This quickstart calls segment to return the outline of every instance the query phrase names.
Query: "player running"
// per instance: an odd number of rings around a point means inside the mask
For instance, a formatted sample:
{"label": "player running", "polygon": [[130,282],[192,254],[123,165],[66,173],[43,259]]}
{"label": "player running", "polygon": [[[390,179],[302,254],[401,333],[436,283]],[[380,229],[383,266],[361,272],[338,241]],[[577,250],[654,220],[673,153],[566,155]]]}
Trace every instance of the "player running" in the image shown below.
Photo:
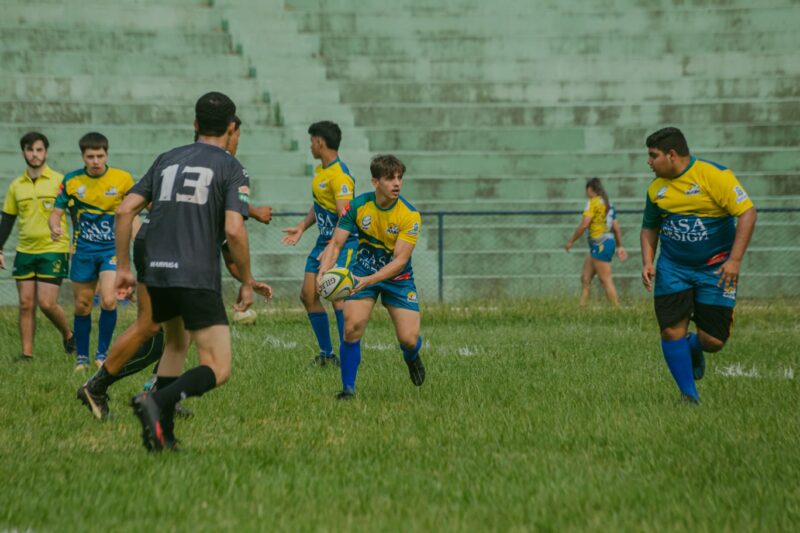
{"label": "player running", "polygon": [[616,218],[616,210],[610,202],[607,194],[599,178],[591,178],[586,185],[586,193],[588,200],[583,215],[583,219],[565,246],[568,253],[576,240],[588,230],[589,253],[586,257],[581,274],[582,288],[580,303],[582,307],[586,305],[590,296],[591,283],[595,275],[599,278],[608,299],[614,307],[619,307],[617,292],[612,277],[611,262],[615,252],[621,261],[626,261],[627,253],[622,245],[621,231]]}
{"label": "player running", "polygon": [[114,213],[133,184],[133,177],[127,172],[107,165],[109,142],[101,133],[89,132],[80,139],[79,144],[85,166],[66,175],[49,220],[49,224],[52,240],[57,243],[64,234],[62,217],[68,205],[74,205],[77,222],[74,230],[76,237],[69,278],[73,281],[74,305],[74,331],[77,353],[75,371],[88,370],[93,298],[99,281],[101,311],[98,326],[98,341],[94,364],[99,368],[106,357],[117,319],[117,294],[114,287],[115,273],[117,262],[114,239]]}
{"label": "player running", "polygon": [[[647,291],[654,290],[656,316],[661,332],[663,355],[684,399],[695,403],[699,401],[695,381],[703,377],[705,369],[704,351],[716,352],[722,349],[730,334],[733,318],[741,262],[754,230],[757,215],[753,203],[733,173],[719,164],[694,158],[690,153],[685,137],[679,129],[670,127],[655,132],[646,139],[648,163],[657,177],[648,187],[641,233],[642,258],[643,262],[642,279]],[[655,267],[654,260],[659,239],[661,243],[661,253]],[[695,321],[697,333],[688,333],[689,320]]]}
{"label": "player running", "polygon": [[185,331],[198,348],[199,366],[185,372],[172,383],[153,392],[142,392],[132,398],[131,404],[142,425],[144,446],[149,450],[157,451],[175,446],[173,413],[175,404],[182,399],[203,394],[226,383],[231,373],[231,343],[227,317],[221,294],[220,245],[225,238],[242,281],[236,309],[243,311],[251,306],[253,294],[248,239],[244,221],[248,214],[249,194],[249,178],[241,164],[226,150],[235,131],[236,105],[223,93],[211,92],[200,97],[195,106],[198,142],[177,148],[159,156],[145,175],[134,187],[117,212],[117,248],[120,255],[117,276],[117,288],[124,289],[135,285],[128,255],[133,217],[152,201],[149,226],[145,241],[146,272],[144,277],[151,300],[153,321],[162,324],[165,331],[165,350],[161,365],[181,369],[189,347]]}
{"label": "player running", "polygon": [[[338,150],[341,140],[341,131],[338,125],[329,121],[313,123],[308,130],[311,140],[311,154],[322,163],[315,168],[311,185],[313,204],[306,217],[296,226],[284,229],[283,244],[293,246],[297,244],[305,231],[316,222],[319,232],[316,244],[308,256],[305,268],[305,274],[300,296],[319,346],[319,354],[313,361],[322,367],[328,364],[339,366],[331,341],[328,315],[322,305],[316,289],[316,278],[321,271],[319,258],[334,233],[341,212],[354,196],[354,180],[347,166],[339,159]],[[335,266],[346,268],[351,261],[358,243],[355,231],[343,245]],[[333,302],[341,347],[344,325],[343,302]]]}
{"label": "player running", "polygon": [[12,274],[16,281],[19,300],[19,327],[22,351],[18,361],[31,361],[33,357],[34,338],[37,306],[61,333],[65,350],[69,355],[75,352],[75,341],[63,309],[58,303],[58,293],[63,279],[68,275],[69,259],[69,241],[66,218],[62,215],[59,223],[62,229],[62,236],[56,242],[51,239],[48,223],[63,177],[46,164],[49,141],[42,133],[29,132],[20,139],[20,145],[26,164],[26,170],[10,184],[3,206],[0,227],[0,268],[6,268],[2,249],[13,228],[15,221],[19,218],[19,234]]}
{"label": "player running", "polygon": [[341,353],[341,373],[343,389],[336,397],[342,401],[354,397],[356,376],[361,357],[360,343],[376,300],[380,297],[394,324],[397,337],[414,386],[421,386],[425,379],[425,369],[419,353],[421,347],[419,303],[412,270],[411,257],[421,229],[421,216],[400,194],[406,166],[393,155],[378,155],[372,161],[370,167],[374,192],[359,195],[343,210],[332,240],[321,256],[317,285],[322,274],[332,268],[351,235],[358,231],[359,241],[356,258],[352,270],[356,285],[352,294],[344,303],[345,330]]}

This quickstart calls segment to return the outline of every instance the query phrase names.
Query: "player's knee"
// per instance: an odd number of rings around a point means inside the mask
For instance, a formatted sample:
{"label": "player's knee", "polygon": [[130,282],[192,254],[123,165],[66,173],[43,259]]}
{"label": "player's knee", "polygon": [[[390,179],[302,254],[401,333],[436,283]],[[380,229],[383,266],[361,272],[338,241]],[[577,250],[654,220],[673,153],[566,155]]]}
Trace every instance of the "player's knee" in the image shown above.
{"label": "player's knee", "polygon": [[102,296],[100,303],[102,309],[110,311],[115,309],[117,304],[116,296],[112,295],[110,296]]}
{"label": "player's knee", "polygon": [[226,365],[215,365],[215,367],[212,367],[216,380],[216,386],[220,386],[227,382],[231,375],[231,365],[230,364]]}
{"label": "player's knee", "polygon": [[41,300],[41,298],[38,302],[38,307],[46,314],[52,314],[57,309],[58,305],[56,301],[50,300]]}
{"label": "player's knee", "polygon": [[672,341],[679,340],[686,337],[687,332],[685,327],[679,326],[673,327],[668,327],[661,330],[661,336],[662,340]]}
{"label": "player's knee", "polygon": [[28,313],[35,309],[34,302],[33,298],[21,298],[19,301],[19,305],[20,311],[24,313]]}
{"label": "player's knee", "polygon": [[416,346],[419,338],[418,334],[403,334],[398,336],[398,340],[401,346],[405,349],[413,350]]}
{"label": "player's knee", "polygon": [[92,307],[92,298],[77,297],[74,302],[75,310],[75,314],[82,315],[86,315],[91,313]]}
{"label": "player's knee", "polygon": [[716,338],[706,334],[701,336],[700,341],[704,351],[711,353],[717,352],[721,350],[725,345],[725,341]]}
{"label": "player's knee", "polygon": [[588,287],[591,285],[592,277],[587,275],[582,275],[581,278],[581,282],[583,287]]}
{"label": "player's knee", "polygon": [[362,337],[365,327],[364,323],[346,323],[344,330],[344,339],[348,342],[356,342]]}
{"label": "player's knee", "polygon": [[155,336],[161,330],[161,326],[158,324],[151,321],[153,320],[148,320],[144,321],[137,321],[137,327],[141,333],[145,335],[149,338]]}
{"label": "player's knee", "polygon": [[300,293],[300,297],[299,295],[300,300],[306,309],[308,309],[314,305],[316,293],[303,289]]}

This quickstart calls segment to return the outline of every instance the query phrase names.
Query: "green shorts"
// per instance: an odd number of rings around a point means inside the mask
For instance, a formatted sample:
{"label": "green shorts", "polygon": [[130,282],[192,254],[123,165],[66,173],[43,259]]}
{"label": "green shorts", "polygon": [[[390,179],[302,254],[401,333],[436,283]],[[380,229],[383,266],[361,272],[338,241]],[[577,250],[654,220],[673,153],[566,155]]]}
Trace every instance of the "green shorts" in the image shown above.
{"label": "green shorts", "polygon": [[34,254],[21,252],[17,252],[14,262],[12,276],[18,280],[37,279],[45,281],[49,280],[58,281],[68,276],[69,268],[69,258],[67,253],[40,253]]}

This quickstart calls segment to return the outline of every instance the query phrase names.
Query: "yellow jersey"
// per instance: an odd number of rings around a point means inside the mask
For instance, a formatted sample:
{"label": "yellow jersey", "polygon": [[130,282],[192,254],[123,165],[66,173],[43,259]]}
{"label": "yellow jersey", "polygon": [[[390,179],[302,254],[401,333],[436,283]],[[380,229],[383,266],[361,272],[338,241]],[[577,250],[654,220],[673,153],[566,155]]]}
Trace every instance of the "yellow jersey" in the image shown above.
{"label": "yellow jersey", "polygon": [[67,226],[66,215],[61,217],[62,237],[57,241],[52,241],[48,221],[54,207],[62,181],[63,176],[46,165],[37,180],[31,180],[26,171],[11,182],[3,206],[3,211],[18,218],[19,237],[16,251],[33,254],[44,253],[65,253],[69,251],[69,235]]}
{"label": "yellow jersey", "polygon": [[589,233],[589,238],[593,240],[605,240],[613,236],[613,222],[616,218],[616,212],[613,206],[606,207],[605,202],[601,196],[595,196],[588,201],[583,214],[584,217],[591,217],[590,225],[588,229]]}
{"label": "yellow jersey", "polygon": [[354,180],[347,166],[338,158],[327,166],[319,165],[315,168],[312,184],[312,193],[316,221],[319,231],[318,244],[326,244],[331,238],[335,230],[338,220],[338,210],[336,204],[336,200],[352,200],[354,196]]}

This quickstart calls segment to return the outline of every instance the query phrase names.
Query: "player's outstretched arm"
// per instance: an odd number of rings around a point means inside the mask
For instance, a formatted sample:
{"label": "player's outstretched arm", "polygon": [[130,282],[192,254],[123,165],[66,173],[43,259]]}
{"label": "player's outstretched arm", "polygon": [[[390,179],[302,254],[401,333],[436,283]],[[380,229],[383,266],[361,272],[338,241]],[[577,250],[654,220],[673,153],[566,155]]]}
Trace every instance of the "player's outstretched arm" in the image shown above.
{"label": "player's outstretched arm", "polygon": [[293,246],[297,244],[305,231],[310,227],[316,223],[316,218],[313,207],[312,207],[304,219],[300,223],[293,227],[283,229],[284,236],[281,241],[284,245]]}
{"label": "player's outstretched arm", "polygon": [[655,269],[654,262],[658,239],[659,230],[651,228],[642,228],[640,236],[641,244],[641,249],[643,265],[642,274],[642,280],[645,287],[648,291],[652,290],[652,286],[655,276]]}
{"label": "player's outstretched arm", "polygon": [[[242,279],[227,247],[223,247],[222,252],[224,263],[231,276],[241,283]],[[271,286],[263,282],[256,280],[252,282],[253,291],[259,294],[269,301],[272,297],[272,290]]]}
{"label": "player's outstretched arm", "polygon": [[565,246],[565,250],[569,251],[576,240],[580,238],[589,226],[592,219],[588,216],[584,216],[581,221],[581,222],[571,237],[567,242]]}
{"label": "player's outstretched arm", "polygon": [[739,215],[737,223],[735,239],[728,259],[715,273],[721,275],[717,286],[730,287],[735,287],[738,281],[741,263],[743,257],[746,251],[754,231],[757,215],[756,208],[752,207]]}
{"label": "player's outstretched arm", "polygon": [[264,224],[269,224],[272,218],[272,208],[269,206],[257,206],[249,205],[248,210],[248,216]]}
{"label": "player's outstretched arm", "polygon": [[392,260],[374,274],[364,277],[354,277],[356,284],[353,291],[355,293],[367,287],[395,277],[401,273],[410,259],[416,245],[399,239],[396,243],[393,255]]}

